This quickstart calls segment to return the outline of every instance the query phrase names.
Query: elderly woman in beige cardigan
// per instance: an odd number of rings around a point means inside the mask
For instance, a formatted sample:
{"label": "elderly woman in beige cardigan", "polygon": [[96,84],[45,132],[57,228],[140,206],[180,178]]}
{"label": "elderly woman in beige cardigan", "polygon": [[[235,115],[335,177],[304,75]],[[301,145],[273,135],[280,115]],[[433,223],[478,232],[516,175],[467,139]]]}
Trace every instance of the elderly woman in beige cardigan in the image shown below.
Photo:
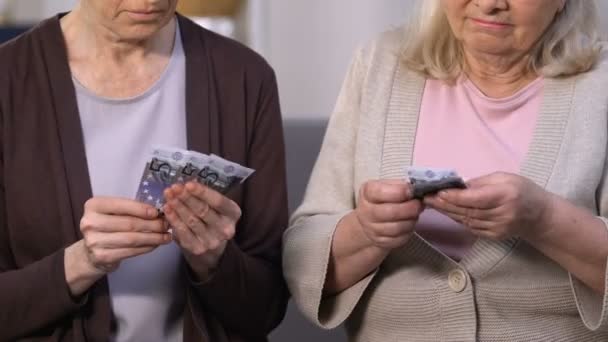
{"label": "elderly woman in beige cardigan", "polygon": [[[284,272],[296,303],[308,318],[321,327],[330,329],[344,323],[351,341],[607,341],[606,261],[608,254],[608,171],[606,165],[608,134],[608,66],[597,32],[594,1],[582,0],[445,0],[425,2],[419,20],[406,30],[388,32],[357,53],[342,90],[304,199],[284,237]],[[404,176],[408,165],[453,167],[467,178],[467,188],[447,190],[416,200]]]}

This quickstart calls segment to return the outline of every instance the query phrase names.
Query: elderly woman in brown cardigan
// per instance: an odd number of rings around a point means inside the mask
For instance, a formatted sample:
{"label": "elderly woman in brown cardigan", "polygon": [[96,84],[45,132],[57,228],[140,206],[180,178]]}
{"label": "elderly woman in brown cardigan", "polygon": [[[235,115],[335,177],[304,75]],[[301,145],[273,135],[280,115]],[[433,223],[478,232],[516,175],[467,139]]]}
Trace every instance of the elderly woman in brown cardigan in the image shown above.
{"label": "elderly woman in brown cardigan", "polygon": [[[274,72],[261,57],[237,43],[207,31],[175,13],[176,0],[81,0],[69,14],[53,17],[0,49],[0,340],[75,341],[266,341],[266,336],[283,318],[287,297],[280,265],[280,241],[287,219],[283,142],[279,104]],[[150,147],[159,144],[216,154],[256,170],[254,177],[227,197],[195,182],[166,190],[165,217],[160,217],[154,208],[132,200]]]}
{"label": "elderly woman in brown cardigan", "polygon": [[[597,33],[594,1],[578,0],[424,0],[425,9],[410,30],[398,29],[387,33],[357,53],[336,106],[304,200],[284,237],[284,272],[295,301],[310,320],[324,328],[333,328],[344,322],[351,341],[608,341],[608,302],[606,292],[606,261],[608,257],[608,149],[608,60]],[[422,197],[414,196],[413,185],[405,181],[407,168],[411,166],[454,169],[467,180],[467,189],[450,189]]]}

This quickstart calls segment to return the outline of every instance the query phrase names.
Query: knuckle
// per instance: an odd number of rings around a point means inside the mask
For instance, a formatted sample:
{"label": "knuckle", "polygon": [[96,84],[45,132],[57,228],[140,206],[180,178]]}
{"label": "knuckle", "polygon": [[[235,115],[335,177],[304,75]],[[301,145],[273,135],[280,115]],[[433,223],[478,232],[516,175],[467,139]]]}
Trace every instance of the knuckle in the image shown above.
{"label": "knuckle", "polygon": [[184,233],[188,231],[189,229],[186,225],[181,222],[177,223],[179,224],[175,224],[173,227],[175,231],[176,230],[181,233]]}
{"label": "knuckle", "polygon": [[135,238],[131,237],[129,237],[125,239],[125,242],[126,246],[132,248],[139,247],[139,243],[138,242]]}
{"label": "knuckle", "polygon": [[180,203],[180,205],[183,205],[188,202],[190,194],[184,191],[177,195],[177,199],[180,200],[175,203]]}
{"label": "knuckle", "polygon": [[198,218],[199,217],[202,219],[206,216],[209,211],[209,206],[205,204],[197,211]]}
{"label": "knuckle", "polygon": [[377,220],[374,213],[371,210],[364,215],[363,216],[361,221],[362,221],[363,225],[364,223],[368,228],[372,229],[370,228],[376,225]]}
{"label": "knuckle", "polygon": [[108,255],[105,251],[101,250],[92,250],[91,253],[92,256],[95,261],[99,263],[107,263],[109,260]]}
{"label": "knuckle", "polygon": [[96,244],[94,239],[88,238],[85,237],[84,242],[85,248],[93,253],[95,252],[95,250]]}
{"label": "knuckle", "polygon": [[364,183],[359,189],[358,193],[359,203],[364,201],[363,200],[366,198],[365,188],[366,186],[366,183]]}
{"label": "knuckle", "polygon": [[521,192],[520,193],[519,188],[516,184],[510,183],[509,182],[506,186],[506,191],[507,195],[512,198],[516,198]]}
{"label": "knuckle", "polygon": [[132,220],[128,220],[125,224],[125,230],[129,232],[134,232],[138,230],[138,228],[136,222]]}
{"label": "knuckle", "polygon": [[379,207],[376,214],[378,216],[377,218],[381,219],[384,221],[393,221],[402,213],[400,209],[402,209],[400,207],[393,205],[385,205]]}
{"label": "knuckle", "polygon": [[226,226],[223,230],[223,237],[227,240],[231,240],[234,236],[236,231],[234,226],[232,225],[228,225],[230,226]]}
{"label": "knuckle", "polygon": [[369,198],[373,195],[374,188],[374,184],[373,181],[367,181],[362,185],[361,190],[364,198],[368,199]]}
{"label": "knuckle", "polygon": [[169,225],[167,233],[170,233],[175,241],[183,242],[187,242],[188,241],[187,237],[186,232],[181,225]]}
{"label": "knuckle", "polygon": [[83,233],[88,231],[93,230],[94,226],[93,221],[86,215],[82,217],[80,221],[80,229]]}
{"label": "knuckle", "polygon": [[410,229],[409,230],[409,226],[410,225],[405,222],[398,222],[398,223],[386,225],[383,229],[383,234],[388,237],[395,238],[393,237],[398,237],[408,233]]}
{"label": "knuckle", "polygon": [[386,238],[393,238],[402,235],[404,229],[401,224],[387,224],[382,227],[382,236]]}
{"label": "knuckle", "polygon": [[199,245],[195,247],[194,247],[191,253],[198,257],[204,256],[208,251],[208,250],[205,246]]}
{"label": "knuckle", "polygon": [[107,252],[102,252],[99,261],[103,264],[107,265],[112,264],[115,262],[114,258],[111,253]]}
{"label": "knuckle", "polygon": [[164,236],[160,234],[156,234],[155,238],[153,242],[153,243],[157,245],[161,245],[165,242],[164,237]]}
{"label": "knuckle", "polygon": [[357,204],[355,209],[361,212],[365,211],[370,206],[370,202],[362,198]]}
{"label": "knuckle", "polygon": [[379,236],[375,235],[371,237],[373,238],[372,239],[375,243],[380,244],[385,244],[389,242],[390,240],[390,238],[383,236]]}
{"label": "knuckle", "polygon": [[166,229],[165,228],[165,221],[161,220],[156,220],[152,225],[152,229],[153,227],[154,231],[165,232],[168,230]]}
{"label": "knuckle", "polygon": [[89,199],[84,203],[84,210],[85,212],[90,211],[93,209],[95,203],[95,199],[93,198]]}
{"label": "knuckle", "polygon": [[369,213],[368,205],[364,202],[360,202],[355,209],[355,212],[356,216],[360,222],[363,222],[367,220]]}
{"label": "knuckle", "polygon": [[396,241],[395,241],[396,239],[388,237],[379,237],[375,239],[377,244],[382,246],[389,247],[389,248],[394,246]]}
{"label": "knuckle", "polygon": [[374,236],[376,237],[380,237],[385,235],[384,232],[384,230],[380,224],[373,224],[373,223],[368,225],[369,232]]}
{"label": "knuckle", "polygon": [[200,186],[196,186],[194,191],[198,196],[202,198],[206,198],[208,194],[209,188],[203,184],[197,183]]}
{"label": "knuckle", "polygon": [[209,239],[208,246],[209,250],[217,250],[220,246],[221,242],[217,239],[211,239],[210,241]]}
{"label": "knuckle", "polygon": [[380,212],[381,210],[382,209],[375,207],[377,206],[371,206],[366,209],[363,214],[364,214],[365,221],[369,223],[377,222],[382,216]]}
{"label": "knuckle", "polygon": [[190,215],[187,220],[187,222],[188,226],[192,227],[195,226],[199,222],[199,218],[198,217],[194,215]]}
{"label": "knuckle", "polygon": [[100,251],[93,249],[92,248],[89,252],[89,254],[91,258],[94,262],[99,262],[100,256]]}
{"label": "knuckle", "polygon": [[394,207],[395,206],[379,206],[375,212],[375,218],[384,222],[387,221],[393,221],[397,212]]}
{"label": "knuckle", "polygon": [[371,223],[361,219],[359,219],[359,224],[364,233],[369,236],[370,234],[374,234],[373,228]]}

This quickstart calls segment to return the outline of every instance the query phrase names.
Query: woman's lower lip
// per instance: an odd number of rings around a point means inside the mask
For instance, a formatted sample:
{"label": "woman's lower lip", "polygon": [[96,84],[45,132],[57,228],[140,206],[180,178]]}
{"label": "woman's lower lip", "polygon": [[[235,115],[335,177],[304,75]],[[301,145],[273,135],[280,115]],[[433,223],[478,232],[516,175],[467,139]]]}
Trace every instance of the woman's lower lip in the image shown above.
{"label": "woman's lower lip", "polygon": [[128,15],[133,19],[139,21],[149,21],[157,19],[161,14],[161,12],[128,12]]}
{"label": "woman's lower lip", "polygon": [[484,21],[482,20],[472,19],[472,21],[476,24],[485,28],[498,29],[502,29],[510,27],[512,25],[501,23]]}

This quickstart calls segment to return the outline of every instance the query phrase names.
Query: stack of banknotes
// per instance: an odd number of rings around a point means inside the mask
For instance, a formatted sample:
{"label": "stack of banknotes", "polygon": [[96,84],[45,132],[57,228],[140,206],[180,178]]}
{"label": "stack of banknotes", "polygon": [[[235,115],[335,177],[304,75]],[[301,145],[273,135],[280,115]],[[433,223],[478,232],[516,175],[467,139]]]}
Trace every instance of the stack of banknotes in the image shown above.
{"label": "stack of banknotes", "polygon": [[149,204],[160,210],[164,204],[163,191],[174,184],[195,181],[203,184],[221,193],[225,194],[252,175],[254,170],[229,161],[215,155],[208,155],[192,151],[166,147],[154,147],[150,159],[145,166],[136,196],[136,200]]}

